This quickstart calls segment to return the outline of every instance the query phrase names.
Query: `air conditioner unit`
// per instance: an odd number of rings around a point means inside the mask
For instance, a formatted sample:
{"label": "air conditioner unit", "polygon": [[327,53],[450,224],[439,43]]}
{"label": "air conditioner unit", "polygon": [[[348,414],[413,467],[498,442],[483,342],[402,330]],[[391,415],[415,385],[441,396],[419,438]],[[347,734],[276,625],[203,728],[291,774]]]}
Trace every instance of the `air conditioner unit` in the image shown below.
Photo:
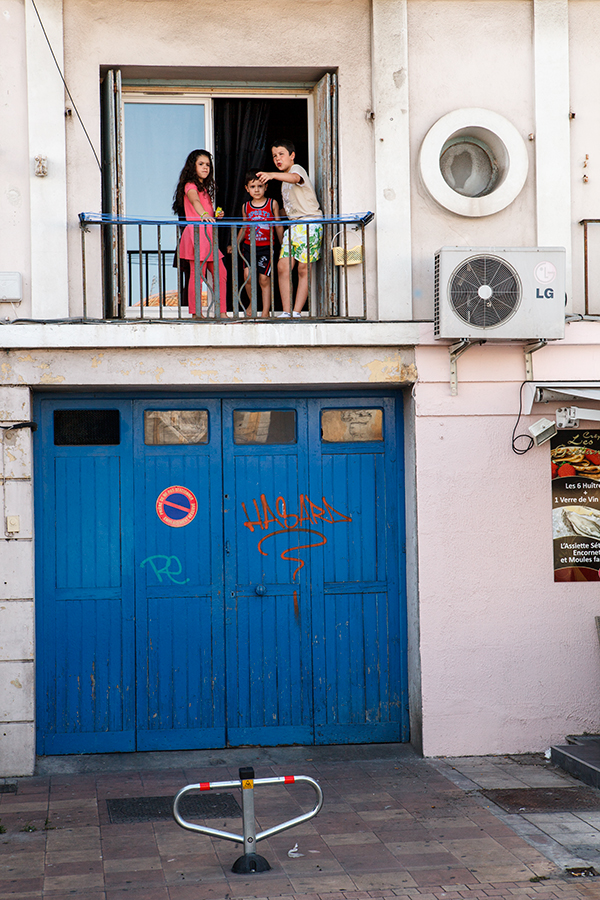
{"label": "air conditioner unit", "polygon": [[477,339],[492,340],[559,339],[564,337],[565,311],[565,249],[560,247],[538,248],[490,248],[443,247],[435,255],[434,335],[440,339]]}

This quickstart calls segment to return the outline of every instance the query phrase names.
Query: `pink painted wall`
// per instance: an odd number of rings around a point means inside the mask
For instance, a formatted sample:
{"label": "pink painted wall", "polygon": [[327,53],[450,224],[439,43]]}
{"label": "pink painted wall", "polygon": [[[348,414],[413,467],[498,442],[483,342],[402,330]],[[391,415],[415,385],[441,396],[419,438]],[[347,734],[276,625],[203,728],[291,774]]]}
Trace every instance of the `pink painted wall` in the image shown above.
{"label": "pink painted wall", "polygon": [[[600,614],[600,593],[595,583],[556,584],[553,579],[550,461],[549,443],[520,456],[511,451],[511,437],[518,410],[520,384],[525,378],[522,346],[489,344],[468,350],[458,361],[458,397],[450,394],[448,348],[427,342],[417,348],[416,449],[421,670],[423,703],[423,748],[426,756],[541,751],[573,732],[600,731],[600,650],[593,616]],[[597,338],[598,323],[578,323],[568,327],[567,343],[540,350],[534,357],[534,377],[547,379],[598,378],[600,350],[586,341]],[[522,420],[519,432],[544,415],[551,418],[556,405],[534,406],[532,415]]]}

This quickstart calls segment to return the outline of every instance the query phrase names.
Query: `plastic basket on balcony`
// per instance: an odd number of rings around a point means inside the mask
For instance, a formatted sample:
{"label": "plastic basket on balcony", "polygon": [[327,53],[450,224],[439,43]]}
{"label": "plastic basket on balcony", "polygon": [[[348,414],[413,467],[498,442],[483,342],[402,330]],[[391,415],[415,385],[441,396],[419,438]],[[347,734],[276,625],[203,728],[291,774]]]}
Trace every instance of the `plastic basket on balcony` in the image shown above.
{"label": "plastic basket on balcony", "polygon": [[341,231],[335,234],[331,242],[331,247],[335,266],[348,266],[360,264],[363,260],[362,245],[359,244],[351,248],[346,248],[334,245],[335,241],[342,232]]}

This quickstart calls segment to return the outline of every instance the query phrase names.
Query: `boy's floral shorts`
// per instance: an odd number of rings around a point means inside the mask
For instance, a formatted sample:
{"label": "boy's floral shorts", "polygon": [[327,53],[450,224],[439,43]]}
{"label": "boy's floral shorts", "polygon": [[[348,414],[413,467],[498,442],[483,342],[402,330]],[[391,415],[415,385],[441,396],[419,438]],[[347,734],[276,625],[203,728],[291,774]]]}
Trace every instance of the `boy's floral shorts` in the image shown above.
{"label": "boy's floral shorts", "polygon": [[313,262],[320,258],[323,229],[323,225],[317,224],[303,225],[295,224],[290,226],[285,232],[279,258],[286,258],[291,257],[302,263]]}

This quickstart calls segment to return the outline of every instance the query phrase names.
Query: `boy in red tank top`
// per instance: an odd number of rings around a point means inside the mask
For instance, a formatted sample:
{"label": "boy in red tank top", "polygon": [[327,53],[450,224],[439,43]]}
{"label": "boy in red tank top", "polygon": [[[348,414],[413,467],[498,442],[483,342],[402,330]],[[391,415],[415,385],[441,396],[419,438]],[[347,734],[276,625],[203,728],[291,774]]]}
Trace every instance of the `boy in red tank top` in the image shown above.
{"label": "boy in red tank top", "polygon": [[[238,242],[242,241],[240,245],[240,252],[245,263],[244,276],[246,283],[246,291],[250,300],[252,287],[250,266],[251,254],[251,233],[254,229],[256,236],[256,265],[262,302],[262,310],[261,317],[267,318],[270,312],[271,290],[271,230],[274,222],[280,220],[279,205],[276,200],[265,197],[266,187],[257,179],[257,169],[249,169],[245,177],[245,188],[251,198],[242,205],[242,219],[252,222],[265,222],[265,227],[242,228],[238,234]],[[275,229],[281,243],[283,235],[283,227],[276,224]]]}

